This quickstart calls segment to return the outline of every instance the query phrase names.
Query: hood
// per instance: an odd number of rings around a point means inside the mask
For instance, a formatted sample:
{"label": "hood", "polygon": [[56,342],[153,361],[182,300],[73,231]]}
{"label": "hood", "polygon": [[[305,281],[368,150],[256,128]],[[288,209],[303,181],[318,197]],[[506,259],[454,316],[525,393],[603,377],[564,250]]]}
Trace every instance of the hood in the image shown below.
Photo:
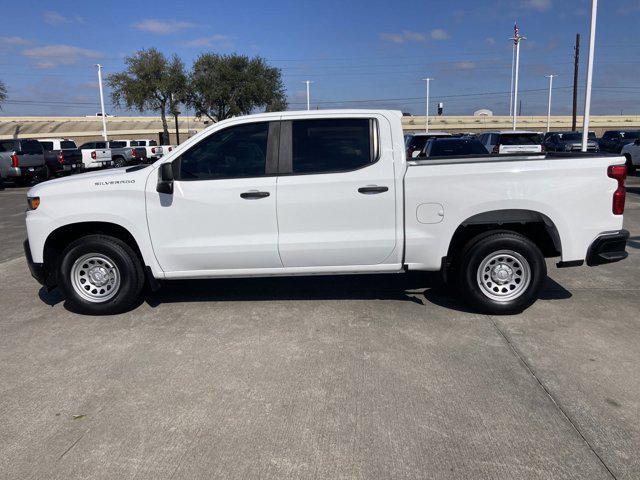
{"label": "hood", "polygon": [[34,186],[28,192],[27,196],[41,196],[49,193],[62,194],[82,191],[86,192],[97,191],[103,191],[107,189],[118,190],[126,189],[129,190],[139,190],[144,189],[146,178],[153,169],[148,166],[144,166],[144,168],[129,167],[114,169],[109,169],[72,175],[47,181]]}

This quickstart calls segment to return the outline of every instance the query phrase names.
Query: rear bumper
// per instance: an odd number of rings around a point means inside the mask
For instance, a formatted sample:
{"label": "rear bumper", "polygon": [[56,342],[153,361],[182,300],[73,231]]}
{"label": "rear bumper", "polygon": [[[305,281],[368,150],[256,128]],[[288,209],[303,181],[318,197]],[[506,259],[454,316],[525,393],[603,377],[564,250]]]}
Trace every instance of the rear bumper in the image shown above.
{"label": "rear bumper", "polygon": [[37,175],[46,167],[43,165],[39,166],[29,167],[10,167],[5,171],[6,178],[13,178],[32,177]]}
{"label": "rear bumper", "polygon": [[620,261],[627,258],[626,245],[630,233],[626,230],[621,230],[618,232],[601,235],[591,244],[587,254],[587,265],[594,266]]}

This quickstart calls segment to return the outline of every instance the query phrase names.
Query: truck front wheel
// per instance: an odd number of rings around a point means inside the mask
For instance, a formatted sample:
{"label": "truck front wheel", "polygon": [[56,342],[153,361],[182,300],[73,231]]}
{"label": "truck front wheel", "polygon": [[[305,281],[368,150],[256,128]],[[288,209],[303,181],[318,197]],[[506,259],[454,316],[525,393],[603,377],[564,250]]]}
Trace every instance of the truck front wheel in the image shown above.
{"label": "truck front wheel", "polygon": [[59,285],[71,309],[80,313],[102,315],[121,313],[133,307],[138,300],[144,284],[144,273],[140,260],[131,247],[119,239],[109,236],[96,234],[83,237],[71,243],[63,252],[58,273]]}
{"label": "truck front wheel", "polygon": [[460,290],[470,304],[481,312],[491,314],[510,314],[519,313],[534,303],[544,285],[547,273],[544,257],[540,250],[531,240],[517,233],[504,231],[471,240],[462,253],[458,279]]}

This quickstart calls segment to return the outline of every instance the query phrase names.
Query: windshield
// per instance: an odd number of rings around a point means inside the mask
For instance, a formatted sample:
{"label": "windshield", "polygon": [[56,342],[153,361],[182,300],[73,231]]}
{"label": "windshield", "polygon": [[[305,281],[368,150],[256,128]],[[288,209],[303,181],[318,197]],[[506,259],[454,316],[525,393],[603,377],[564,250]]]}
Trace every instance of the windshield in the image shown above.
{"label": "windshield", "polygon": [[636,139],[640,138],[640,131],[631,131],[629,132],[621,132],[621,136],[625,139]]}
{"label": "windshield", "polygon": [[541,139],[539,134],[532,133],[534,134],[502,134],[500,137],[500,144],[505,145],[537,145],[541,143]]}

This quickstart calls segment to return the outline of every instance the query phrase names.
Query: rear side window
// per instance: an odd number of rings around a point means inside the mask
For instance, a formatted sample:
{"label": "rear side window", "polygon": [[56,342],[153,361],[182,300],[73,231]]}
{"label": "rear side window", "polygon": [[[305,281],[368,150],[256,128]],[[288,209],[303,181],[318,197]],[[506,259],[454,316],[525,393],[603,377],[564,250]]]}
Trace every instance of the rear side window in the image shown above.
{"label": "rear side window", "polygon": [[157,142],[155,141],[151,141],[147,142],[150,144],[147,146],[157,146]]}
{"label": "rear side window", "polygon": [[130,146],[134,147],[135,146],[145,146],[141,143],[143,142],[135,141],[131,141],[130,144]]}
{"label": "rear side window", "polygon": [[14,141],[0,141],[0,152],[7,152],[16,150]]}
{"label": "rear side window", "polygon": [[500,144],[505,145],[536,145],[541,143],[540,135],[536,134],[502,134],[500,137]]}
{"label": "rear side window", "polygon": [[44,150],[49,150],[47,151],[53,150],[53,142],[40,142]]}
{"label": "rear side window", "polygon": [[60,146],[61,144],[61,149],[75,149],[77,148],[75,142],[71,141],[61,141]]}
{"label": "rear side window", "polygon": [[376,150],[374,129],[375,121],[368,119],[320,119],[318,120],[298,120],[292,122],[292,173],[297,174],[323,173],[353,170],[369,165],[375,161]]}
{"label": "rear side window", "polygon": [[103,149],[108,148],[106,142],[95,142],[95,147],[93,148]]}
{"label": "rear side window", "polygon": [[110,140],[109,145],[111,148],[123,148],[126,146],[125,142],[115,141],[111,141]]}
{"label": "rear side window", "polygon": [[180,180],[206,180],[228,178],[235,178],[264,176],[266,171],[267,142],[269,126],[268,122],[245,124],[231,127],[214,133],[194,146],[180,157]]}
{"label": "rear side window", "polygon": [[34,154],[43,153],[43,148],[39,141],[31,140],[23,140],[19,142],[21,143],[20,148],[21,153],[28,154]]}

